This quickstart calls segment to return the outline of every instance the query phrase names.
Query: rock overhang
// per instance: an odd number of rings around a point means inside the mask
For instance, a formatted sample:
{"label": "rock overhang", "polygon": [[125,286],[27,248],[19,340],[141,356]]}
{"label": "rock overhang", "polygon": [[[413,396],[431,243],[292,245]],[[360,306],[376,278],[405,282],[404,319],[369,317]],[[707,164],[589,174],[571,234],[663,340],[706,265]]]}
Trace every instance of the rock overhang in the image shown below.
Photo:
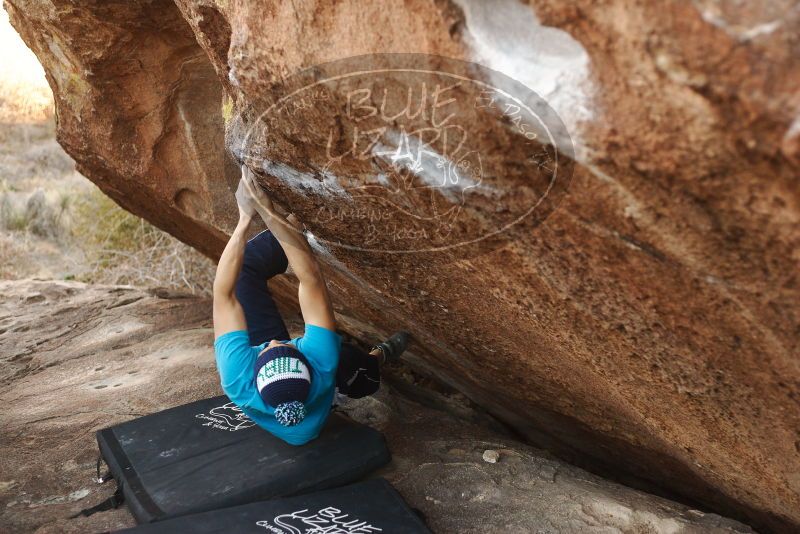
{"label": "rock overhang", "polygon": [[[235,160],[226,154],[225,125],[261,95],[304,68],[362,54],[402,51],[481,61],[520,72],[516,79],[535,86],[538,64],[547,66],[541,78],[560,100],[554,103],[576,143],[577,161],[569,190],[544,224],[521,224],[467,257],[378,254],[332,246],[331,238],[365,226],[357,211],[346,212],[340,224],[313,227],[343,323],[377,334],[400,328],[411,330],[424,348],[418,366],[461,389],[530,438],[659,483],[701,502],[776,530],[798,522],[796,441],[798,372],[793,357],[798,348],[798,202],[792,128],[798,114],[797,85],[800,69],[792,51],[794,13],[780,1],[769,6],[787,22],[767,27],[761,13],[715,5],[569,7],[555,1],[507,2],[490,14],[476,2],[415,2],[388,6],[371,3],[236,4],[203,1],[108,3],[78,10],[60,1],[51,6],[18,0],[6,3],[14,22],[45,67],[57,98],[59,138],[86,175],[119,203],[213,257],[219,254],[235,219],[231,191],[238,177]],[[338,203],[316,193],[326,186],[302,154],[283,151],[262,174],[263,184],[301,217],[313,219],[321,208]],[[509,192],[515,181],[499,179],[492,187]],[[504,14],[515,14],[509,26],[501,24]],[[497,132],[483,146],[498,144]]]}

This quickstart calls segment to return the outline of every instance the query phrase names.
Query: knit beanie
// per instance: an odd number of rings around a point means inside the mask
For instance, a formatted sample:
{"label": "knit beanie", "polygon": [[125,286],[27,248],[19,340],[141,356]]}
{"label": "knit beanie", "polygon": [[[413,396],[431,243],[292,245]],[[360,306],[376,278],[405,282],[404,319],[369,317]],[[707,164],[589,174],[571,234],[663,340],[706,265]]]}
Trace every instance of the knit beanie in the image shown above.
{"label": "knit beanie", "polygon": [[262,399],[266,404],[275,408],[275,416],[279,423],[285,426],[293,426],[300,423],[307,413],[304,404],[309,394],[311,377],[310,368],[308,362],[301,352],[290,346],[276,346],[262,353],[257,360],[255,367],[256,386]]}

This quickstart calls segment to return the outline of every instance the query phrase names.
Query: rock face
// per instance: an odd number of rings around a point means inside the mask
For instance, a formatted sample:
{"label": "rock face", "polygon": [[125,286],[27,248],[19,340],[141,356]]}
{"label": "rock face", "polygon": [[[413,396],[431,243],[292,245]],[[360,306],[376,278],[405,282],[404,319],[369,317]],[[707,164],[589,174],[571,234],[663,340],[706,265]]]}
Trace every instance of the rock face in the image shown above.
{"label": "rock face", "polygon": [[[5,438],[0,445],[0,521],[9,532],[66,533],[102,532],[135,525],[125,508],[69,520],[69,515],[103,500],[113,491],[113,482],[102,486],[95,483],[96,430],[140,415],[220,393],[210,344],[213,334],[208,319],[210,302],[196,297],[145,292],[128,287],[86,285],[73,282],[26,281],[0,283],[0,352],[5,374],[0,382],[3,417],[0,429]],[[425,401],[426,407],[384,385],[377,397],[348,402],[344,409],[356,419],[384,431],[395,461],[378,473],[393,482],[412,506],[422,510],[435,533],[553,532],[606,532],[615,528],[625,532],[742,533],[753,531],[743,524],[615,484],[568,465],[486,427],[483,417],[457,399],[401,380],[400,374],[392,381]],[[489,446],[501,452],[497,464],[485,464],[480,455]],[[296,314],[290,320],[291,330],[303,327]]]}
{"label": "rock face", "polygon": [[[800,349],[800,92],[800,13],[789,0],[750,5],[712,1],[633,4],[619,0],[581,6],[559,0],[514,1],[416,0],[405,2],[230,2],[203,0],[112,1],[80,6],[68,1],[5,0],[12,22],[43,63],[57,100],[59,139],[84,172],[116,201],[213,257],[220,253],[236,216],[231,191],[238,177],[235,158],[248,162],[277,202],[304,219],[325,262],[341,323],[364,334],[407,328],[420,344],[412,365],[443,379],[535,442],[594,469],[628,473],[768,530],[800,529],[800,370],[796,362]],[[524,120],[496,97],[502,88],[530,104],[546,124],[524,132]],[[428,115],[402,114],[410,88],[422,88],[419,71],[446,73],[428,75]],[[455,74],[493,87],[489,96],[472,81],[434,95]],[[298,70],[365,53],[369,57],[296,75]],[[465,153],[453,158],[444,133],[467,140]],[[376,72],[372,94],[358,93],[365,72]],[[548,109],[503,74],[520,81],[548,101]],[[478,62],[498,72],[470,68],[438,56]],[[437,55],[426,58],[374,56],[385,51]],[[551,182],[554,156],[564,173]],[[435,109],[458,121],[453,129]]]}

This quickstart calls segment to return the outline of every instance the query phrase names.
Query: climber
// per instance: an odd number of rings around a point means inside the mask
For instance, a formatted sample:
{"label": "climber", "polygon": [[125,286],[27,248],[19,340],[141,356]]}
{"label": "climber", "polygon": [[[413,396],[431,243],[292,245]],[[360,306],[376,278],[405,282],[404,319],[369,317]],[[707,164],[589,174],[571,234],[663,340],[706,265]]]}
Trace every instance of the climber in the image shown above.
{"label": "climber", "polygon": [[[317,437],[331,409],[336,392],[352,398],[359,398],[376,392],[380,382],[380,364],[397,359],[407,346],[408,334],[400,331],[367,353],[354,345],[341,342],[325,280],[300,223],[294,215],[285,218],[274,210],[272,203],[247,166],[243,166],[236,197],[239,210],[239,221],[219,260],[213,287],[213,314],[216,360],[222,387],[227,396],[249,417],[260,426],[290,444],[302,445]],[[298,298],[305,325],[304,335],[290,340],[286,327],[267,286],[267,279],[287,271],[288,265],[299,280]],[[269,229],[245,241],[251,222],[257,213]]]}

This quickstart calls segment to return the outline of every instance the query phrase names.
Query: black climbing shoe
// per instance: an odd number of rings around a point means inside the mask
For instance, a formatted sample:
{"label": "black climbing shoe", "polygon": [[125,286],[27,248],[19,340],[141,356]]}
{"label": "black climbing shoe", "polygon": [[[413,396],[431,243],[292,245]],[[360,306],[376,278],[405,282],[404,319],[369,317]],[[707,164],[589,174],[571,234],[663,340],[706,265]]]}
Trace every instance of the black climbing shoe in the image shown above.
{"label": "black climbing shoe", "polygon": [[410,336],[410,334],[406,332],[402,331],[394,334],[385,341],[372,348],[374,349],[380,349],[383,355],[383,363],[392,362],[397,361],[402,353],[406,350]]}

